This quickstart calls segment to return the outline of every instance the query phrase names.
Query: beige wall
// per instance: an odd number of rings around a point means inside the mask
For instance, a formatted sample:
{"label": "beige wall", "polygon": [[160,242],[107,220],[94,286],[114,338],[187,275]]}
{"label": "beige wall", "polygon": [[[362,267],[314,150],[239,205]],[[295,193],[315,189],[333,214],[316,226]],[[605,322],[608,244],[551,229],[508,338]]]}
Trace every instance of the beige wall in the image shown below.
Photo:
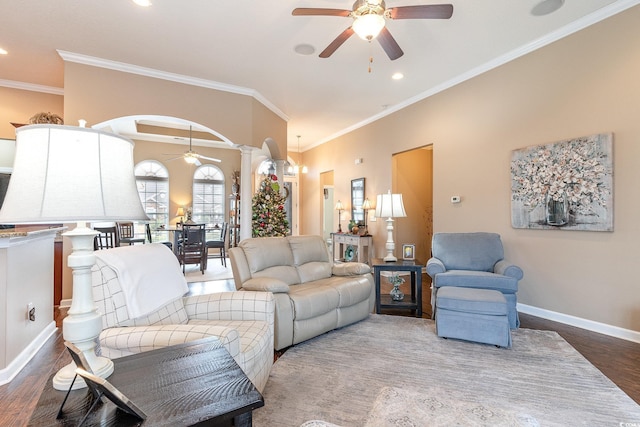
{"label": "beige wall", "polygon": [[[367,177],[367,196],[385,191],[391,186],[392,154],[433,143],[434,191],[434,231],[492,231],[502,234],[507,256],[521,266],[525,273],[518,296],[521,303],[545,310],[640,332],[640,290],[636,273],[639,256],[640,226],[640,199],[638,195],[640,147],[640,25],[640,7],[636,7],[425,100],[304,154],[312,172],[303,178],[302,190],[304,226],[302,233],[318,233],[317,184],[314,179],[321,171],[335,170],[336,198],[346,197],[350,179],[359,176]],[[512,229],[510,221],[510,156],[512,150],[600,132],[614,132],[614,232],[598,232]],[[372,228],[378,254],[384,246],[384,223],[379,221]],[[449,202],[451,195],[461,195],[462,203],[454,205]],[[407,222],[397,221],[398,233],[404,233]],[[353,167],[355,156],[364,158],[364,164]]]}
{"label": "beige wall", "polygon": [[15,129],[10,123],[20,123],[24,124],[28,123],[29,118],[38,113],[43,112],[50,112],[58,115],[64,118],[63,109],[63,97],[60,95],[56,95],[4,87],[0,87],[0,138],[5,139],[15,139]]}
{"label": "beige wall", "polygon": [[248,145],[260,148],[267,138],[273,138],[279,146],[286,147],[286,122],[255,101],[252,97],[164,80],[74,63],[65,62],[65,92],[64,103],[65,119],[67,124],[76,124],[79,119],[84,119],[91,125],[119,117],[134,115],[158,115],[175,117],[191,121],[205,126],[223,136],[236,145]]}

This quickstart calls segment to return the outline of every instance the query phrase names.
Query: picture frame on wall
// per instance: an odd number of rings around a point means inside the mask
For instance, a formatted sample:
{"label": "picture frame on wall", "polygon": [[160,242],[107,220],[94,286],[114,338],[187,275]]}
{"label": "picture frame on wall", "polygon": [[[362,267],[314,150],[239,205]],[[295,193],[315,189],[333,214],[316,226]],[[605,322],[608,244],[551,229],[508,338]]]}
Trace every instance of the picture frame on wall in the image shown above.
{"label": "picture frame on wall", "polygon": [[403,244],[402,248],[403,258],[405,260],[415,260],[415,245],[413,244]]}
{"label": "picture frame on wall", "polygon": [[613,133],[602,133],[514,150],[511,157],[511,216],[513,228],[546,229],[588,231],[613,231]]}

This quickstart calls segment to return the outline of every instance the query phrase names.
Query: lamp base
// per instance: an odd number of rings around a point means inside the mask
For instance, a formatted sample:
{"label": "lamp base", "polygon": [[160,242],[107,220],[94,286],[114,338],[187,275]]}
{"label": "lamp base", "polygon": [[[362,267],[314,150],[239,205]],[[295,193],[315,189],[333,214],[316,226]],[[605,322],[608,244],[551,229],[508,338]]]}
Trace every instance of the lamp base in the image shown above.
{"label": "lamp base", "polygon": [[394,222],[393,218],[389,218],[386,220],[387,224],[387,240],[385,246],[387,253],[383,260],[386,262],[396,262],[397,258],[394,256],[395,244],[393,240],[393,222]]}
{"label": "lamp base", "polygon": [[[73,284],[72,303],[67,315],[64,319],[62,327],[64,339],[78,347],[83,354],[90,370],[96,375],[106,379],[114,370],[113,362],[105,357],[97,356],[95,352],[96,340],[102,330],[102,317],[98,312],[93,301],[91,277],[91,269],[95,262],[95,256],[93,252],[93,244],[94,236],[98,233],[90,229],[83,223],[78,223],[76,228],[62,235],[71,240],[72,252],[68,258],[67,264],[73,271]],[[58,390],[68,390],[75,376],[76,363],[71,363],[57,372],[53,380],[53,387]],[[77,378],[73,385],[73,389],[85,387],[85,383]]]}
{"label": "lamp base", "polygon": [[[87,386],[83,378],[79,376],[76,379],[76,365],[72,362],[65,366],[58,371],[52,380],[53,388],[57,390],[66,391],[71,387],[72,390],[81,389],[87,387]],[[95,363],[91,363],[91,368],[94,374],[102,378],[108,378],[114,371],[114,364],[110,359],[102,357],[95,357]]]}

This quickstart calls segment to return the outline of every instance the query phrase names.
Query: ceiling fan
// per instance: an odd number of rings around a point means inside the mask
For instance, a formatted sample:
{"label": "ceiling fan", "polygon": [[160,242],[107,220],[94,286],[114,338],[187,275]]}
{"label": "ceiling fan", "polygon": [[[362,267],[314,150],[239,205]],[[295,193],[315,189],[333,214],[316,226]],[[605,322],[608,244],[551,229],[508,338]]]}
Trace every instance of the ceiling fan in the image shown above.
{"label": "ceiling fan", "polygon": [[401,57],[404,53],[398,44],[385,26],[385,19],[449,19],[453,13],[453,5],[446,4],[423,5],[394,7],[386,9],[385,0],[356,0],[353,5],[352,10],[321,8],[297,8],[292,11],[293,16],[332,16],[349,17],[354,20],[353,24],[343,32],[320,53],[319,57],[328,58],[348,39],[355,33],[364,40],[370,41],[377,38],[383,49],[392,61]]}
{"label": "ceiling fan", "polygon": [[192,150],[192,125],[189,128],[189,150],[178,156],[167,160],[170,161],[182,158],[189,164],[195,164],[197,167],[202,165],[201,159],[207,160],[215,162],[221,162],[221,159],[213,158],[201,155]]}

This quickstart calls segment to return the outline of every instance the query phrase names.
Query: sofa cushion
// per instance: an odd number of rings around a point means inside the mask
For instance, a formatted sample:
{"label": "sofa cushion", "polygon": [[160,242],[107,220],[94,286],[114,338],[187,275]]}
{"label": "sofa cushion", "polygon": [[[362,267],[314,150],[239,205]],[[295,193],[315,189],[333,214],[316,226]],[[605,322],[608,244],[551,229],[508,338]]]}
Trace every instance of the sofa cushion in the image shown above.
{"label": "sofa cushion", "polygon": [[507,316],[507,305],[504,295],[498,291],[483,289],[477,289],[453,287],[444,287],[439,290],[436,297],[436,307],[439,309],[459,312],[481,314],[500,316]]}
{"label": "sofa cushion", "polygon": [[294,266],[292,251],[286,239],[275,237],[264,238],[246,239],[240,242],[239,246],[243,249],[252,277],[255,277],[254,273],[262,271],[270,267],[279,266]]}
{"label": "sofa cushion", "polygon": [[316,281],[292,286],[291,285],[289,295],[293,308],[295,321],[313,318],[334,310],[339,306],[340,296],[337,290],[329,286],[319,285]]}
{"label": "sofa cushion", "polygon": [[300,265],[314,261],[329,262],[330,260],[327,246],[323,239],[319,236],[305,235],[307,236],[291,236],[287,238],[292,252],[295,265]]}
{"label": "sofa cushion", "polygon": [[338,276],[354,276],[366,274],[371,272],[371,267],[364,263],[353,262],[344,263],[336,264],[332,266],[332,274]]}
{"label": "sofa cushion", "polygon": [[477,288],[497,290],[503,293],[516,293],[518,289],[518,280],[512,277],[505,276],[487,272],[475,272],[463,270],[451,270],[444,273],[437,274],[434,285],[438,288],[445,286],[453,286],[469,288]]}
{"label": "sofa cushion", "polygon": [[188,324],[188,319],[182,298],[178,298],[155,311],[155,312],[124,322],[120,326],[141,326],[186,324]]}
{"label": "sofa cushion", "polygon": [[252,273],[252,278],[270,278],[270,279],[274,278],[279,280],[289,285],[297,284],[301,282],[300,277],[296,268],[292,266],[282,265],[278,266],[269,267],[259,271]]}
{"label": "sofa cushion", "polygon": [[247,291],[266,291],[274,293],[285,293],[289,291],[289,285],[285,282],[281,280],[275,278],[263,277],[256,277],[258,278],[253,278],[243,283],[242,288]]}
{"label": "sofa cushion", "polygon": [[330,277],[332,273],[331,268],[331,264],[327,247],[323,239],[318,236],[290,236],[288,239],[294,259],[294,264],[297,268],[300,279],[300,283],[305,283]]}
{"label": "sofa cushion", "polygon": [[337,291],[339,297],[339,301],[337,307],[348,307],[368,299],[371,294],[371,284],[367,277],[362,275],[345,278],[347,277],[334,276],[328,279],[322,281],[322,286],[330,287]]}
{"label": "sofa cushion", "polygon": [[308,262],[304,264],[297,266],[297,271],[300,278],[300,283],[305,283],[330,278],[332,269],[330,262],[315,262]]}

